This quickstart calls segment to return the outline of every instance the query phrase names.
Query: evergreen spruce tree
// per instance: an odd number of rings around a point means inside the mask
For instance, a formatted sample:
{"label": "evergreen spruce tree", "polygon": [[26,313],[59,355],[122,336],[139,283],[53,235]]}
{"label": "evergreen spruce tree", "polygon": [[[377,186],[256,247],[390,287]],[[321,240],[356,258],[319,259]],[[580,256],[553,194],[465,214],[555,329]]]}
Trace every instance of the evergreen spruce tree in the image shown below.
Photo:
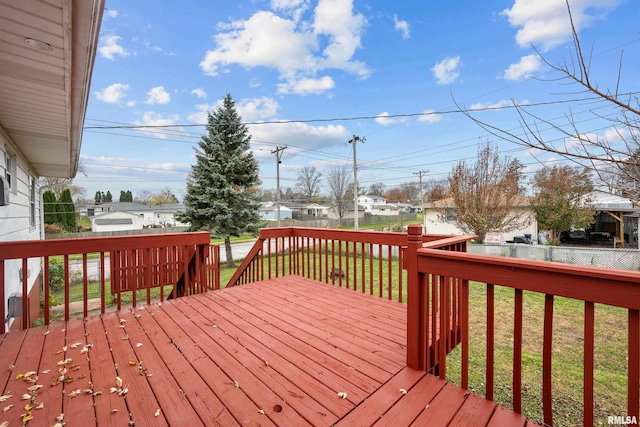
{"label": "evergreen spruce tree", "polygon": [[133,196],[131,191],[129,189],[126,193],[126,198],[127,200],[125,201],[129,202],[133,202]]}
{"label": "evergreen spruce tree", "polygon": [[58,213],[62,213],[63,221],[63,227],[66,231],[71,232],[75,232],[77,228],[75,210],[75,208],[71,194],[70,190],[67,187],[61,194],[60,199],[58,205],[63,209]]}
{"label": "evergreen spruce tree", "polygon": [[97,191],[95,195],[94,200],[96,205],[102,203],[102,193],[99,191]]}
{"label": "evergreen spruce tree", "polygon": [[250,136],[237,111],[231,95],[227,94],[221,107],[208,114],[207,135],[201,137],[196,153],[196,161],[188,178],[186,195],[184,199],[185,211],[176,216],[179,221],[191,224],[191,230],[209,230],[214,236],[224,236],[227,261],[227,266],[234,266],[229,236],[238,236],[243,233],[256,231],[259,223],[258,203],[255,188],[258,182],[258,164],[249,149]]}
{"label": "evergreen spruce tree", "polygon": [[120,191],[119,202],[126,202],[126,192],[122,190]]}
{"label": "evergreen spruce tree", "polygon": [[107,202],[108,203],[113,201],[113,198],[111,193],[109,192],[111,191],[107,191],[106,195],[107,196],[103,197],[103,202]]}
{"label": "evergreen spruce tree", "polygon": [[56,205],[57,203],[55,194],[52,191],[48,190],[43,193],[43,200],[44,220],[45,224],[55,224],[59,222]]}

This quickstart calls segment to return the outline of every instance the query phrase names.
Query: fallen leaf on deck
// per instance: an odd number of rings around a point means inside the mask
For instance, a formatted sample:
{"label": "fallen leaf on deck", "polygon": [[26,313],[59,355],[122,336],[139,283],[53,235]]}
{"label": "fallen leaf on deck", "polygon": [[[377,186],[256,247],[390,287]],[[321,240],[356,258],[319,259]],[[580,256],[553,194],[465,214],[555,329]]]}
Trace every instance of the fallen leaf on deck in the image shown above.
{"label": "fallen leaf on deck", "polygon": [[115,413],[119,411],[117,408],[114,408],[114,410],[113,408],[111,412],[112,414]]}
{"label": "fallen leaf on deck", "polygon": [[121,388],[123,384],[123,382],[121,378],[120,377],[116,377],[116,386],[119,388]]}
{"label": "fallen leaf on deck", "polygon": [[46,370],[42,371],[42,374],[47,374],[51,371],[49,370]]}
{"label": "fallen leaf on deck", "polygon": [[398,390],[403,394],[407,395],[405,394],[407,394],[407,390],[403,389]]}
{"label": "fallen leaf on deck", "polygon": [[258,412],[261,414],[265,414],[264,410],[260,409]]}
{"label": "fallen leaf on deck", "polygon": [[136,366],[138,363],[139,362],[135,360],[131,360],[130,362],[129,360],[129,364],[132,366]]}
{"label": "fallen leaf on deck", "polygon": [[46,331],[45,331],[43,335],[45,335],[45,336],[49,334],[51,332],[48,330]]}
{"label": "fallen leaf on deck", "polygon": [[29,400],[33,397],[29,394],[23,394],[22,399],[23,400]]}
{"label": "fallen leaf on deck", "polygon": [[15,365],[11,364],[8,367],[8,369],[10,372],[14,370],[15,369]]}
{"label": "fallen leaf on deck", "polygon": [[59,350],[55,353],[56,355],[64,352],[67,350],[67,346],[65,346],[60,350]]}
{"label": "fallen leaf on deck", "polygon": [[3,409],[3,412],[6,412],[15,406],[12,404],[7,406],[6,405]]}
{"label": "fallen leaf on deck", "polygon": [[14,396],[11,394],[4,394],[6,395],[1,395],[0,398],[0,402],[3,402],[9,399]]}
{"label": "fallen leaf on deck", "polygon": [[115,387],[111,387],[110,389],[110,393],[112,394],[118,391],[119,390]]}
{"label": "fallen leaf on deck", "polygon": [[62,422],[64,419],[64,413],[62,413],[58,416],[57,416],[55,420],[58,421]]}
{"label": "fallen leaf on deck", "polygon": [[22,419],[23,423],[27,423],[29,421],[33,419],[33,416],[31,412],[27,412],[27,413],[22,415]]}
{"label": "fallen leaf on deck", "polygon": [[136,348],[138,348],[142,346],[144,344],[140,343],[137,343],[136,346]]}
{"label": "fallen leaf on deck", "polygon": [[43,385],[37,384],[38,385],[34,385],[27,388],[27,391],[31,392],[29,393],[33,393],[35,392],[39,389],[44,387]]}
{"label": "fallen leaf on deck", "polygon": [[122,323],[126,323],[126,320],[124,319],[120,319],[119,321],[122,325]]}
{"label": "fallen leaf on deck", "polygon": [[73,344],[70,346],[73,350],[74,349],[78,347],[82,344],[81,342],[77,342]]}
{"label": "fallen leaf on deck", "polygon": [[234,385],[235,387],[239,387],[239,383],[236,381],[234,381]]}
{"label": "fallen leaf on deck", "polygon": [[25,405],[24,409],[29,412],[30,411],[36,407],[36,405],[32,403],[30,403]]}
{"label": "fallen leaf on deck", "polygon": [[159,409],[157,409],[154,415],[156,417],[157,417],[161,414],[161,410]]}
{"label": "fallen leaf on deck", "polygon": [[346,399],[347,397],[347,393],[345,392],[340,392],[336,394],[343,399]]}
{"label": "fallen leaf on deck", "polygon": [[7,427],[9,426],[8,421],[2,421],[4,422],[0,423],[0,427]]}
{"label": "fallen leaf on deck", "polygon": [[82,390],[78,389],[73,391],[67,396],[71,398],[72,398],[80,394]]}
{"label": "fallen leaf on deck", "polygon": [[126,335],[120,339],[125,340],[129,339],[129,337],[130,336]]}
{"label": "fallen leaf on deck", "polygon": [[67,359],[60,361],[56,364],[59,366],[63,366],[71,363],[72,361],[72,359],[71,358],[67,358]]}
{"label": "fallen leaf on deck", "polygon": [[36,409],[43,409],[44,407],[44,402],[40,402],[35,408]]}

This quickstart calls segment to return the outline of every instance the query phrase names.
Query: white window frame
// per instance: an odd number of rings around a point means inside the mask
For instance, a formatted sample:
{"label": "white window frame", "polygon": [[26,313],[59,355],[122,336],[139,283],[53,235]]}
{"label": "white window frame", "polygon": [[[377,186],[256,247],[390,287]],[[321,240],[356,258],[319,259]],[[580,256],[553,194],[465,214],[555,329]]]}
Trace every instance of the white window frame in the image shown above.
{"label": "white window frame", "polygon": [[33,176],[29,176],[29,193],[30,215],[30,227],[36,227],[36,181]]}
{"label": "white window frame", "polygon": [[8,151],[5,154],[5,177],[8,183],[10,192],[17,195],[17,157],[13,154]]}

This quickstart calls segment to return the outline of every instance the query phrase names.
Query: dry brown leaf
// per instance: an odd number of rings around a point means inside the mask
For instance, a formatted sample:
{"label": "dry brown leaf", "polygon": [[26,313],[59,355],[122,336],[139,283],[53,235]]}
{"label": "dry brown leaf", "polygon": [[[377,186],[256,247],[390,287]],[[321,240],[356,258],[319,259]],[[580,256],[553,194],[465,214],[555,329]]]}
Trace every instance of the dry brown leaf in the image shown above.
{"label": "dry brown leaf", "polygon": [[161,410],[158,408],[155,413],[154,416],[157,417],[161,414]]}
{"label": "dry brown leaf", "polygon": [[116,386],[119,388],[121,388],[123,384],[123,383],[122,379],[118,376],[117,378],[116,376]]}
{"label": "dry brown leaf", "polygon": [[134,360],[130,360],[132,361],[129,361],[129,363],[131,366],[135,366],[138,365],[138,361]]}
{"label": "dry brown leaf", "polygon": [[14,407],[14,404],[9,404],[11,405],[8,405],[3,408],[3,412],[7,412],[9,410]]}
{"label": "dry brown leaf", "polygon": [[81,392],[81,390],[79,389],[75,390],[74,390],[70,393],[69,393],[68,397],[72,398],[80,394]]}
{"label": "dry brown leaf", "polygon": [[0,423],[0,427],[7,427],[9,426],[8,421],[4,421]]}
{"label": "dry brown leaf", "polygon": [[4,394],[6,395],[1,395],[0,398],[0,402],[3,402],[9,399],[14,396],[11,394]]}
{"label": "dry brown leaf", "polygon": [[23,423],[27,423],[29,421],[33,419],[33,416],[31,412],[27,412],[27,413],[22,415],[22,419]]}
{"label": "dry brown leaf", "polygon": [[338,397],[343,398],[341,399],[346,399],[347,397],[347,393],[345,392],[339,392],[338,394],[337,392]]}

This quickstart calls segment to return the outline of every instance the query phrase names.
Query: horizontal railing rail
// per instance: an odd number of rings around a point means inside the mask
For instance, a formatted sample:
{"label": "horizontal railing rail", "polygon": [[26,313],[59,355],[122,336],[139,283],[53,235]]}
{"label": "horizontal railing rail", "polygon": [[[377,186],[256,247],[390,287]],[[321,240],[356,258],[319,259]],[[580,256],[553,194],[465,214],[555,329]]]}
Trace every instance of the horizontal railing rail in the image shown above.
{"label": "horizontal railing rail", "polygon": [[[408,234],[396,232],[380,232],[364,230],[340,230],[294,227],[261,229],[259,238],[226,286],[232,286],[293,274],[356,290],[385,298],[403,302],[406,298],[406,273],[403,260],[406,252]],[[448,235],[420,235],[420,242],[430,247],[452,250],[464,250],[468,237],[452,237]]]}
{"label": "horizontal railing rail", "polygon": [[[210,236],[208,232],[193,233],[174,233],[154,235],[85,238],[8,242],[0,243],[0,300],[4,301],[0,308],[0,317],[5,318],[5,272],[9,263],[20,263],[22,272],[27,272],[29,263],[39,259],[43,293],[42,322],[49,325],[52,315],[51,305],[62,307],[63,320],[68,320],[71,314],[72,288],[84,317],[88,315],[90,301],[98,303],[100,312],[105,313],[109,298],[114,298],[117,309],[121,308],[125,293],[134,307],[137,303],[139,293],[146,293],[146,303],[150,303],[153,289],[159,288],[154,298],[163,299],[220,288],[219,246],[210,244]],[[20,285],[22,296],[22,328],[27,328],[37,319],[30,319],[28,300],[30,282],[27,274],[21,274]],[[62,295],[63,301],[53,301],[56,288]],[[171,292],[165,296],[165,286],[172,286]],[[0,334],[5,332],[4,323]]]}
{"label": "horizontal railing rail", "polygon": [[[595,307],[616,307],[626,312],[626,324],[602,325],[603,329],[626,329],[626,342],[621,350],[626,353],[626,401],[624,419],[638,419],[640,378],[640,272],[636,272],[471,254],[460,252],[447,252],[425,248],[416,233],[408,250],[407,263],[409,269],[408,322],[408,366],[418,369],[429,369],[435,365],[440,377],[447,379],[447,359],[454,337],[445,336],[433,352],[428,347],[429,338],[451,330],[450,323],[459,317],[460,331],[460,384],[465,390],[469,388],[471,336],[476,342],[481,336],[485,343],[474,347],[484,361],[485,376],[481,380],[487,399],[494,401],[497,383],[507,374],[511,374],[511,397],[509,402],[497,402],[512,406],[515,412],[523,413],[523,396],[540,387],[543,423],[552,426],[554,421],[554,402],[568,397],[554,394],[553,378],[568,374],[560,370],[560,359],[577,353],[582,360],[581,388],[584,395],[570,397],[582,402],[582,422],[574,420],[575,424],[594,425],[594,396],[596,340],[596,326]],[[571,303],[579,308],[569,316],[582,330],[581,339],[574,349],[575,336],[568,336],[553,322],[558,320],[558,310]],[[523,384],[524,371],[534,369],[525,365],[524,352],[528,355],[535,350],[541,359],[541,384]],[[541,324],[535,332],[541,335],[541,348],[531,349],[531,337],[522,334],[533,320],[530,316],[539,316]],[[496,354],[505,347],[512,347],[505,352],[512,362],[507,366],[497,366]],[[525,298],[539,296],[541,314],[533,313],[533,307],[525,303]],[[470,284],[481,294],[470,302]],[[569,350],[560,355],[557,349],[565,341]],[[497,299],[498,292],[509,295],[507,302]],[[509,317],[495,307],[506,304]],[[469,317],[470,308],[482,320]],[[618,412],[608,413],[612,416],[623,415]],[[612,353],[602,358],[613,358]]]}

